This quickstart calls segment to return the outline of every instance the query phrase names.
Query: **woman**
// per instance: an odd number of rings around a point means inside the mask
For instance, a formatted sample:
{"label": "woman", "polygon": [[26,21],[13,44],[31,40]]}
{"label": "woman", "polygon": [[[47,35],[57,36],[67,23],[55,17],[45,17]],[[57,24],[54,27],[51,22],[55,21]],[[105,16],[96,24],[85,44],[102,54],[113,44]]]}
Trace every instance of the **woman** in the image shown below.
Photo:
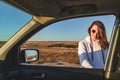
{"label": "woman", "polygon": [[91,25],[88,30],[89,36],[87,37],[83,40],[79,42],[78,50],[78,54],[80,59],[80,63],[81,67],[88,68],[104,68],[105,58],[106,60],[106,55],[108,47],[108,41],[107,41],[105,28],[103,23],[99,21],[94,21]]}

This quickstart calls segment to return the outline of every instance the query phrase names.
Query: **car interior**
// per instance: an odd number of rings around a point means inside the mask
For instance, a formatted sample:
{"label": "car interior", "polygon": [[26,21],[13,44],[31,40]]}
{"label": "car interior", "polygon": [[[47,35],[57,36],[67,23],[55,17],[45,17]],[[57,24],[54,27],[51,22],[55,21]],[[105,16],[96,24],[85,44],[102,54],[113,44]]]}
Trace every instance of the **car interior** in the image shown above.
{"label": "car interior", "polygon": [[[120,36],[119,34],[120,20],[120,13],[119,15],[120,7],[119,0],[112,0],[108,1],[108,0],[103,1],[99,0],[28,0],[1,0],[4,2],[9,5],[10,5],[27,13],[31,15],[32,15],[32,20],[29,22],[7,42],[0,48],[0,80],[118,80],[120,79],[119,75],[119,66],[120,64],[118,55],[119,53],[119,49],[115,47],[119,47],[120,46],[116,44],[119,43],[118,37]],[[37,49],[33,49],[34,47],[29,49],[25,49],[21,48],[25,42],[35,34],[46,27],[47,26],[57,22],[60,21],[68,19],[76,18],[81,17],[79,18],[86,17],[96,16],[107,15],[112,15],[110,14],[115,15],[116,19],[114,25],[112,34],[110,42],[110,45],[107,58],[106,63],[104,69],[94,69],[84,68],[68,67],[46,66],[42,66],[30,64],[31,62],[35,62],[38,61],[40,53]],[[30,52],[28,51],[33,51],[34,58],[30,59],[28,59],[32,56],[26,55]]]}

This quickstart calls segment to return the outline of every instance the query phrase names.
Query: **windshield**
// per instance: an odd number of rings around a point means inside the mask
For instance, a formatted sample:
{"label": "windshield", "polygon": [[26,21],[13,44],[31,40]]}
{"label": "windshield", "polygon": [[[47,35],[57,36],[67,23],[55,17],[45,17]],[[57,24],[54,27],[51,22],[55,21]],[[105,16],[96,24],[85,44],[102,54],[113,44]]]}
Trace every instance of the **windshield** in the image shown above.
{"label": "windshield", "polygon": [[16,32],[28,22],[31,20],[32,16],[20,10],[13,7],[12,6],[5,3],[1,1],[0,2],[0,47],[13,36]]}

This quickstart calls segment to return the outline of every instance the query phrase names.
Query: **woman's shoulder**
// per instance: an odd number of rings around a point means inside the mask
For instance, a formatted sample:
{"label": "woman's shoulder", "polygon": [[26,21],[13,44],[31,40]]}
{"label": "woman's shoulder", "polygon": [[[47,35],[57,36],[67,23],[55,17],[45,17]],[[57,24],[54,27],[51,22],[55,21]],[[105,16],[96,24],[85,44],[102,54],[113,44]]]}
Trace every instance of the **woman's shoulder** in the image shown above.
{"label": "woman's shoulder", "polygon": [[87,36],[86,38],[80,41],[79,40],[79,44],[84,44],[82,43],[87,44],[85,43],[90,43],[90,36]]}

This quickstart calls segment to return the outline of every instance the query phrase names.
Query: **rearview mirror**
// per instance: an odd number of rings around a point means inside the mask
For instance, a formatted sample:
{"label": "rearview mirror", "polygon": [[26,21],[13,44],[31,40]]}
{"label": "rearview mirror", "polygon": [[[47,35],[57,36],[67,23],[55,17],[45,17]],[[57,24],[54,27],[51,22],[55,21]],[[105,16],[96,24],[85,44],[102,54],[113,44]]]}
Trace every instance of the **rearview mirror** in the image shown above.
{"label": "rearview mirror", "polygon": [[[30,62],[37,61],[39,58],[39,51],[35,49],[26,49],[21,51],[22,56],[20,57],[22,57],[22,61],[26,62]],[[24,59],[24,60],[23,61],[23,59]]]}

